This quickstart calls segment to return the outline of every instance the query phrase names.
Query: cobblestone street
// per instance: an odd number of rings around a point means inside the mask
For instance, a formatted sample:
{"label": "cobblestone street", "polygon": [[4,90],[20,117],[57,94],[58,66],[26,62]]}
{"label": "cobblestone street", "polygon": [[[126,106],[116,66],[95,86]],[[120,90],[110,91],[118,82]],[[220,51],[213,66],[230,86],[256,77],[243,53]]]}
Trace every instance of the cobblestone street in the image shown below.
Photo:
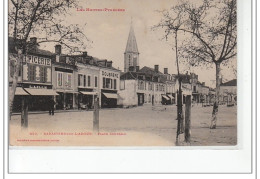
{"label": "cobblestone street", "polygon": [[[10,145],[23,145],[28,146],[32,145],[61,146],[174,146],[176,138],[176,125],[177,127],[176,113],[177,107],[175,105],[167,106],[147,106],[125,109],[120,108],[112,109],[100,109],[100,134],[93,133],[93,111],[87,111],[60,112],[50,117],[48,113],[38,114],[29,114],[29,125],[28,129],[22,129],[20,125],[20,115],[13,115],[10,124]],[[191,122],[191,146],[221,146],[236,145],[237,141],[237,132],[236,107],[219,106],[219,116],[217,124],[217,129],[209,129],[212,107],[201,107],[201,105],[195,105],[192,107]]]}

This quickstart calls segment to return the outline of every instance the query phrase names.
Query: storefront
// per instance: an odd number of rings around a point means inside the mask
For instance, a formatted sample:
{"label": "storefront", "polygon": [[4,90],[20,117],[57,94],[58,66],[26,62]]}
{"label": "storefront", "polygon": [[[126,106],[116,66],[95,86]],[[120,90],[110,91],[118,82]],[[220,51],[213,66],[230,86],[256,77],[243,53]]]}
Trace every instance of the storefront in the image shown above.
{"label": "storefront", "polygon": [[115,69],[105,68],[101,68],[100,71],[100,86],[101,88],[100,93],[101,91],[100,98],[100,104],[102,108],[113,108],[117,107],[118,96],[117,92],[118,92],[119,87],[120,71]]}
{"label": "storefront", "polygon": [[168,92],[167,97],[170,98],[170,104],[175,104],[175,94],[173,93],[174,94],[169,93]]}
{"label": "storefront", "polygon": [[37,111],[35,110],[41,111],[45,111],[49,110],[49,102],[54,96],[58,95],[54,90],[46,88],[48,87],[46,86],[47,87],[37,88],[24,88],[25,91],[29,94],[28,99],[29,103],[28,106],[28,110],[31,111]]}
{"label": "storefront", "polygon": [[93,109],[94,105],[94,100],[98,95],[98,93],[93,91],[94,90],[91,90],[79,89],[78,100],[78,105],[79,103],[78,108],[81,109]]}
{"label": "storefront", "polygon": [[[49,102],[51,98],[53,98],[58,95],[52,88],[52,80],[51,76],[52,72],[52,62],[50,57],[46,55],[42,54],[38,55],[34,54],[32,55],[28,55],[24,56],[24,57],[22,65],[22,82],[17,89],[18,89],[17,93],[20,93],[21,91],[22,90],[27,93],[26,97],[27,97],[29,102],[28,106],[28,110],[31,111],[44,111],[48,110],[49,106]],[[21,103],[21,99],[14,99],[20,103]],[[20,96],[22,95],[17,95]],[[22,97],[17,97],[20,98]]]}
{"label": "storefront", "polygon": [[19,87],[16,87],[15,95],[13,105],[13,112],[21,112],[22,104],[22,102],[23,98],[27,97],[28,99],[29,94],[21,87],[17,86]]}
{"label": "storefront", "polygon": [[162,99],[162,103],[163,105],[167,105],[170,104],[171,100],[171,98],[170,98],[166,95],[163,94],[161,95]]}
{"label": "storefront", "polygon": [[101,90],[101,107],[104,108],[113,108],[117,107],[117,100],[118,98],[117,91],[103,90]]}

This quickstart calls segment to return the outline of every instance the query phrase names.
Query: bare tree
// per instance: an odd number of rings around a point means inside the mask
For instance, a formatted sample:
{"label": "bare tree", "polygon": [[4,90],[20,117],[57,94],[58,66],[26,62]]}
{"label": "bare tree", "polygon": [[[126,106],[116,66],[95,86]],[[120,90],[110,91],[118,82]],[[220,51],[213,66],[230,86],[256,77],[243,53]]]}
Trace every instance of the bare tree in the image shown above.
{"label": "bare tree", "polygon": [[[213,108],[211,123],[210,128],[215,129],[216,125],[218,111],[220,84],[220,75],[221,65],[226,64],[228,60],[232,59],[236,56],[237,34],[237,9],[236,0],[203,0],[203,3],[192,4],[191,2],[183,1],[181,2],[182,8],[181,10],[186,14],[182,26],[177,29],[183,33],[183,39],[182,47],[178,50],[181,56],[181,60],[187,62],[193,66],[197,66],[202,65],[202,66],[214,64],[216,69],[216,87],[215,102]],[[171,23],[168,23],[175,19],[175,17],[164,17],[159,25],[166,29],[166,33],[172,29]],[[178,11],[180,4],[168,10],[171,12]]]}
{"label": "bare tree", "polygon": [[177,121],[178,119],[177,128],[176,141],[176,145],[178,145],[179,139],[178,140],[179,134],[183,133],[183,115],[182,94],[182,78],[180,74],[178,52],[178,34],[179,30],[185,22],[185,15],[186,15],[183,10],[184,10],[185,4],[181,4],[172,8],[172,12],[166,11],[158,11],[163,14],[163,19],[156,25],[151,29],[156,30],[159,28],[164,28],[165,32],[165,36],[164,37],[167,41],[169,38],[169,36],[173,35],[174,37],[175,44],[175,48],[172,48],[173,51],[175,51],[175,56],[177,67],[177,74],[179,86],[177,100]]}
{"label": "bare tree", "polygon": [[45,37],[37,43],[50,42],[56,42],[67,47],[71,51],[77,51],[79,46],[80,47],[84,46],[84,42],[88,40],[81,30],[78,25],[66,25],[62,24],[62,19],[68,12],[68,8],[74,8],[77,4],[76,0],[9,0],[8,25],[9,23],[9,36],[13,38],[13,46],[15,57],[14,70],[14,74],[12,77],[12,85],[9,94],[9,104],[10,116],[12,112],[13,101],[15,94],[17,83],[19,69],[21,68],[21,64],[24,53],[25,54],[30,50],[31,44],[27,42],[29,37],[33,34],[40,34]]}

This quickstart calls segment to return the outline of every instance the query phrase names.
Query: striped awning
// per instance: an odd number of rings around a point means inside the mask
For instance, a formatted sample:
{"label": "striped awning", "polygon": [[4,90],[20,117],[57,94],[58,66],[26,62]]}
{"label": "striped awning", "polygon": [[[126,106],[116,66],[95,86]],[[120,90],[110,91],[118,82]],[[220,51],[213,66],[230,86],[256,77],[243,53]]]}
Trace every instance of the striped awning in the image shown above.
{"label": "striped awning", "polygon": [[171,95],[167,95],[167,97],[171,98],[169,99],[173,99],[175,98]]}
{"label": "striped awning", "polygon": [[117,99],[117,94],[113,93],[102,93],[108,98]]}
{"label": "striped awning", "polygon": [[97,92],[89,92],[85,91],[81,91],[79,92],[85,95],[97,95]]}
{"label": "striped awning", "polygon": [[24,90],[24,89],[20,87],[17,87],[15,93],[15,95],[30,95],[25,91]]}
{"label": "striped awning", "polygon": [[170,100],[170,98],[165,95],[162,95],[163,98],[167,100]]}
{"label": "striped awning", "polygon": [[26,92],[27,91],[30,95],[37,96],[49,96],[60,95],[57,93],[55,93],[57,92],[51,89],[40,89],[28,88],[24,88]]}

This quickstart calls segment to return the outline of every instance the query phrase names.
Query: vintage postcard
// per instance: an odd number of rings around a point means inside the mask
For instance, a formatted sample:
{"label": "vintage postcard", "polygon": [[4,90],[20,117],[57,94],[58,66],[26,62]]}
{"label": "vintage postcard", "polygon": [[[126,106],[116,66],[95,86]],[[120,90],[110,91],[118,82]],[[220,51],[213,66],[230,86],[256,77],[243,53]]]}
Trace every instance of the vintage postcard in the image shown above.
{"label": "vintage postcard", "polygon": [[86,1],[74,0],[8,0],[8,39],[9,121],[9,146],[96,146],[161,147],[186,146],[236,146],[238,141],[237,126],[237,0],[194,0],[190,1],[168,0],[150,0],[146,1],[136,0],[90,0]]}

